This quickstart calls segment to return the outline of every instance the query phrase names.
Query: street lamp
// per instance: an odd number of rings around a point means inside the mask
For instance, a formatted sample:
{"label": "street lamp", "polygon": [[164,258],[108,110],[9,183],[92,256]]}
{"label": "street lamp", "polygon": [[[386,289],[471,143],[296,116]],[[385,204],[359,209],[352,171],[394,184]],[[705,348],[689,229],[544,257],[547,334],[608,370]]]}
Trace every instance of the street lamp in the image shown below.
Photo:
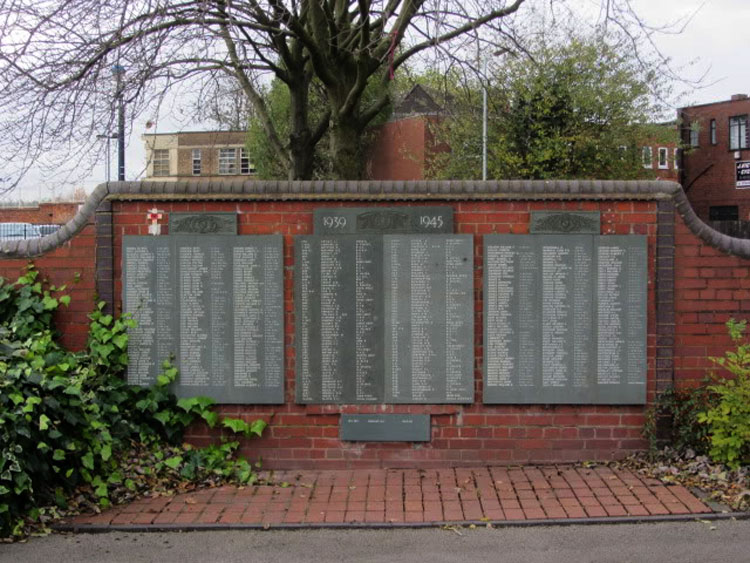
{"label": "street lamp", "polygon": [[123,76],[125,72],[125,68],[118,64],[112,67],[112,72],[116,79],[116,97],[118,104],[118,132],[117,136],[118,142],[118,181],[125,181],[125,113],[123,89]]}

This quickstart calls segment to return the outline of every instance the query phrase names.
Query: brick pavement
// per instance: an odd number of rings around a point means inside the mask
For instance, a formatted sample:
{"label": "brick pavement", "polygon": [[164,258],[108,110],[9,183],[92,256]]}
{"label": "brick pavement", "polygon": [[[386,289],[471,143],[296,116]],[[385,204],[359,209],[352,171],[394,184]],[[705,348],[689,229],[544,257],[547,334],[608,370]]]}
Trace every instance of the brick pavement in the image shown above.
{"label": "brick pavement", "polygon": [[353,525],[426,524],[601,518],[666,517],[673,515],[709,514],[712,510],[683,486],[666,484],[639,475],[627,469],[598,466],[589,468],[567,465],[551,466],[447,468],[443,469],[294,471],[276,472],[266,475],[273,484],[243,487],[225,486],[177,495],[146,498],[93,515],[81,515],[64,524],[79,530],[104,527],[119,528],[137,527],[172,528],[181,526],[242,527]]}

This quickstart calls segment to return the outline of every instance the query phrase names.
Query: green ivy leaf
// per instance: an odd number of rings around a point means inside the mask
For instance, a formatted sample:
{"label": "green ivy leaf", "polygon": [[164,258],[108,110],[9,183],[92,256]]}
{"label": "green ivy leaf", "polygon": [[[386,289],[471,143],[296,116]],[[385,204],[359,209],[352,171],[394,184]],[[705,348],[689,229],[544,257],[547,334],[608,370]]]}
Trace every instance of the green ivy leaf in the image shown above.
{"label": "green ivy leaf", "polygon": [[182,462],[184,457],[180,456],[173,456],[168,458],[163,462],[172,469],[177,469]]}
{"label": "green ivy leaf", "polygon": [[245,433],[250,430],[250,426],[244,421],[240,419],[232,418],[224,418],[222,421],[222,426],[230,429],[236,433]]}
{"label": "green ivy leaf", "polygon": [[50,418],[45,414],[41,414],[39,420],[39,430],[43,431],[48,429],[49,428]]}
{"label": "green ivy leaf", "polygon": [[94,460],[93,455],[91,451],[89,451],[81,457],[81,461],[84,467],[90,470],[94,470]]}
{"label": "green ivy leaf", "polygon": [[261,419],[257,419],[252,422],[250,426],[250,432],[260,437],[267,426],[267,422]]}

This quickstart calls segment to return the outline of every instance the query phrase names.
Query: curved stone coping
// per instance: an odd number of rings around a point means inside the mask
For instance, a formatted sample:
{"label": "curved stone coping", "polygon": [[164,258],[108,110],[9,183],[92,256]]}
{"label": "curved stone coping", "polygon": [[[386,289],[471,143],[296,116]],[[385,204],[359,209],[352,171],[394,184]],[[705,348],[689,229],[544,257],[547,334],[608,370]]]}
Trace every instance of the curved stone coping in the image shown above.
{"label": "curved stone coping", "polygon": [[533,180],[505,180],[501,181],[252,181],[112,182],[99,184],[75,216],[57,232],[41,238],[16,241],[0,241],[0,258],[28,258],[38,256],[57,248],[70,239],[90,221],[99,205],[106,199],[127,200],[153,200],[158,201],[191,199],[208,200],[321,200],[396,201],[412,200],[487,200],[524,199],[545,200],[600,199],[672,200],[690,230],[708,244],[720,250],[745,258],[750,258],[750,240],[731,237],[716,231],[697,217],[680,185],[674,182],[661,181]]}

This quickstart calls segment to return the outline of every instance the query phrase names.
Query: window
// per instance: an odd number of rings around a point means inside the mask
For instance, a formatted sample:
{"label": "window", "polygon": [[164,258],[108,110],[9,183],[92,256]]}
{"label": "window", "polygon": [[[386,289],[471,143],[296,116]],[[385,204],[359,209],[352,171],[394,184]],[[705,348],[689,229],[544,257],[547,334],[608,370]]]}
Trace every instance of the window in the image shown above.
{"label": "window", "polygon": [[219,162],[218,171],[220,175],[228,175],[237,174],[237,163],[236,148],[221,148],[219,151]]}
{"label": "window", "polygon": [[681,149],[679,148],[675,148],[674,151],[674,169],[677,170],[681,167]]}
{"label": "window", "polygon": [[689,133],[689,142],[691,147],[699,147],[699,130],[697,124],[693,124],[690,128]]}
{"label": "window", "polygon": [[642,164],[644,168],[653,168],[652,159],[652,148],[649,146],[642,146]]}
{"label": "window", "polygon": [[195,177],[201,175],[202,168],[201,155],[201,149],[192,149],[192,173]]}
{"label": "window", "polygon": [[669,169],[668,158],[668,148],[664,147],[658,147],[658,169]]}
{"label": "window", "polygon": [[747,126],[747,115],[738,116],[730,117],[729,121],[730,143],[729,150],[748,149]]}
{"label": "window", "polygon": [[711,119],[710,122],[710,142],[713,146],[717,144],[717,142],[716,119]]}
{"label": "window", "polygon": [[734,205],[735,206],[709,206],[709,221],[736,221],[739,219],[738,206]]}
{"label": "window", "polygon": [[249,156],[245,148],[240,148],[240,174],[250,174],[255,173],[255,167],[250,163]]}
{"label": "window", "polygon": [[153,176],[170,176],[170,157],[168,149],[154,149],[152,154],[153,172]]}

